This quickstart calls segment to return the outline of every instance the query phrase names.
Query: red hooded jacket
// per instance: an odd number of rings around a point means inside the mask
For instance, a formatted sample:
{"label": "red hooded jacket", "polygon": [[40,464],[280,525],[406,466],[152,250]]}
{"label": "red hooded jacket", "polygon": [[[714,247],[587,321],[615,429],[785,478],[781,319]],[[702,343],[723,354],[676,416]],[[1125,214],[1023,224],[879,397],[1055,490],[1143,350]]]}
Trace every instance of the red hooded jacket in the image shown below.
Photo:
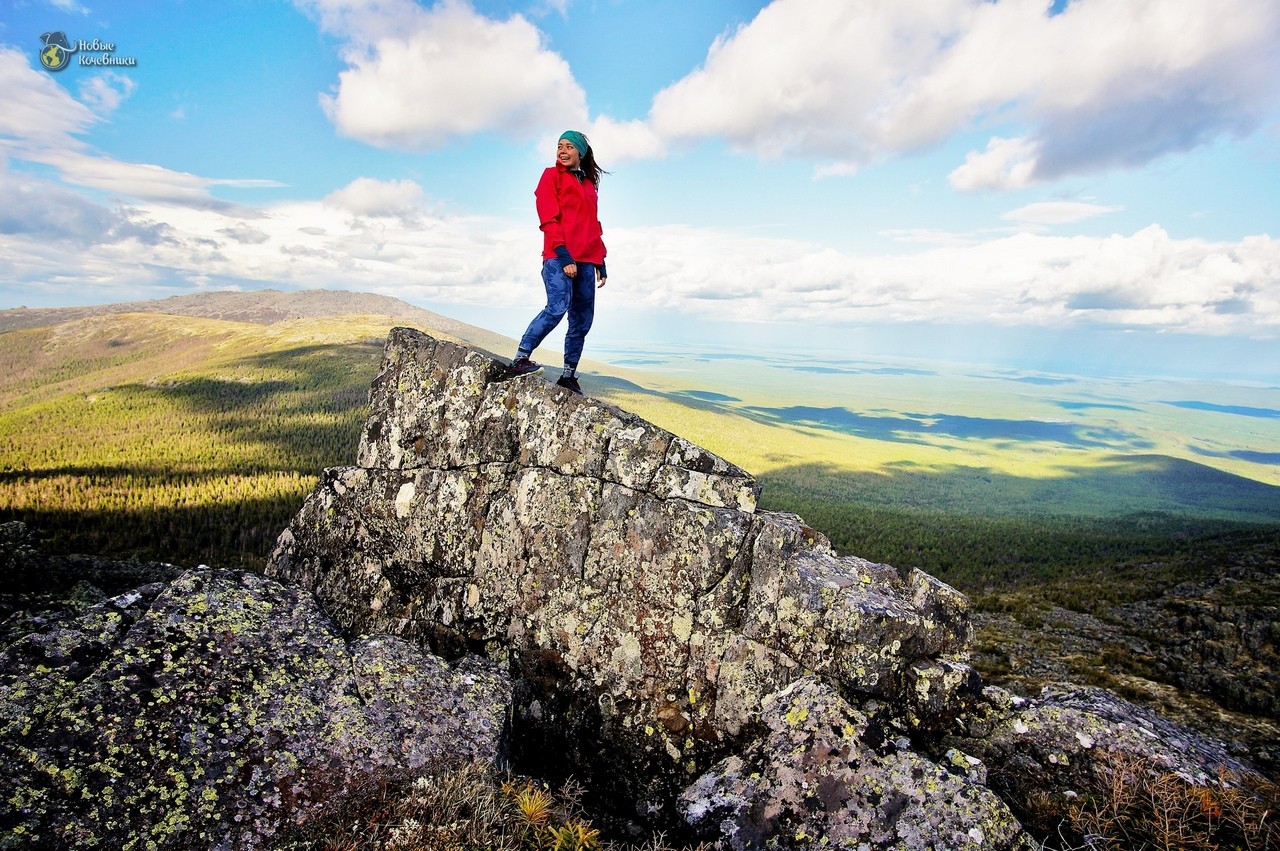
{"label": "red hooded jacket", "polygon": [[595,185],[586,180],[580,180],[562,164],[557,164],[544,170],[535,191],[536,206],[544,239],[543,260],[555,258],[557,246],[563,245],[575,262],[601,264],[605,261],[606,249],[602,239],[602,227],[598,218],[598,197]]}

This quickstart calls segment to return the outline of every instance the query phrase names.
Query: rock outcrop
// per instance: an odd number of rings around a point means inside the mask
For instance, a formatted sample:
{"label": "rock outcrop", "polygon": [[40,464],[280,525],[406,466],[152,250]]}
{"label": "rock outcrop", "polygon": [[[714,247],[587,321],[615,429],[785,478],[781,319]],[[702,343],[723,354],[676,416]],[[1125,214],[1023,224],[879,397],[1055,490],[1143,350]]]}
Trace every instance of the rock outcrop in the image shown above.
{"label": "rock outcrop", "polygon": [[[614,406],[568,393],[536,377],[505,380],[504,366],[477,352],[407,329],[395,329],[387,344],[355,466],[328,470],[273,552],[268,573],[313,590],[326,610],[350,633],[387,632],[422,641],[447,657],[471,651],[511,665],[515,754],[545,770],[558,764],[662,826],[687,828],[735,848],[833,844],[879,848],[1016,848],[1028,841],[1007,803],[1021,812],[1031,766],[1069,760],[1065,746],[1045,757],[1036,742],[1056,740],[1064,724],[1059,695],[1028,703],[982,684],[967,662],[970,631],[967,599],[928,575],[834,553],[826,539],[793,515],[757,510],[755,480],[732,464]],[[1121,700],[1105,708],[1096,699],[1069,723],[1157,770],[1176,749],[1160,737],[1181,729],[1117,720]],[[1207,777],[1223,762],[1248,773],[1220,748],[1202,747],[1182,756],[1187,778]],[[1093,748],[1078,741],[1071,756],[1086,775],[1058,772],[1061,790],[1086,779]],[[1003,778],[1007,801],[994,794],[988,776]]]}
{"label": "rock outcrop", "polygon": [[964,597],[926,574],[835,555],[825,539],[794,516],[756,510],[757,485],[750,476],[714,455],[613,406],[569,393],[537,378],[503,381],[503,366],[476,352],[405,328],[390,336],[358,455],[358,466],[330,470],[283,535],[268,567],[269,575],[310,588],[333,617],[351,632],[388,632],[428,642],[442,654],[468,650],[515,661],[517,717],[533,731],[553,732],[596,777],[626,781],[619,791],[651,814],[669,808],[675,792],[717,760],[758,721],[760,698],[811,672],[851,695],[874,697],[902,708],[902,722],[924,729],[940,726],[976,688],[976,677],[963,659],[970,631]]}
{"label": "rock outcrop", "polygon": [[1226,708],[1280,720],[1280,579],[1274,557],[1252,564],[1236,564],[1205,582],[1180,585],[1158,598],[1116,607],[1112,615],[1148,648],[1152,676],[1185,689],[1209,695]]}

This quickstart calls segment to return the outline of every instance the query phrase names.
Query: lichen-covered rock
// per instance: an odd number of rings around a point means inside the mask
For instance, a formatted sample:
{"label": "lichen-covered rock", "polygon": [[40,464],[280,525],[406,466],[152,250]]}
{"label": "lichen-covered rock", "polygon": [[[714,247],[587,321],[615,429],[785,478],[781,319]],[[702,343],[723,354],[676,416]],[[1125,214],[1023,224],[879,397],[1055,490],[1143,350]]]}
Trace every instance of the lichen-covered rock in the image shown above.
{"label": "lichen-covered rock", "polygon": [[380,370],[371,387],[371,412],[364,426],[356,464],[367,469],[459,469],[497,463],[544,469],[563,476],[583,476],[615,483],[662,498],[679,497],[711,506],[753,511],[759,486],[746,473],[710,453],[620,409],[559,390],[541,381],[500,382],[506,371],[501,364],[469,348],[433,338],[413,329],[397,328],[391,331]]}
{"label": "lichen-covered rock", "polygon": [[1099,688],[1057,684],[1046,686],[1037,699],[1019,698],[997,687],[986,687],[982,703],[957,723],[959,734],[946,739],[956,747],[982,760],[987,766],[989,784],[1022,812],[1033,812],[1038,806],[1033,800],[1074,800],[1086,795],[1108,793],[1116,767],[1166,776],[1190,787],[1217,787],[1224,783],[1248,783],[1262,780],[1255,768],[1232,755],[1227,746]]}
{"label": "lichen-covered rock", "polygon": [[935,660],[958,651],[969,642],[967,604],[955,590],[915,570],[905,582],[895,568],[854,557],[837,558],[829,549],[814,547],[792,553],[784,560],[765,558],[756,559],[743,634],[805,661],[808,667],[857,693],[893,698],[903,693],[903,675],[914,660]]}
{"label": "lichen-covered rock", "polygon": [[925,728],[953,715],[974,690],[965,656],[970,631],[966,599],[932,577],[833,553],[827,540],[791,515],[756,510],[757,485],[749,475],[714,455],[611,405],[568,393],[536,377],[502,380],[503,367],[477,352],[406,329],[395,329],[389,337],[355,467],[328,470],[276,546],[267,573],[312,589],[335,620],[351,632],[385,632],[429,642],[440,652],[480,651],[515,662],[518,679],[516,717],[533,725],[558,725],[611,776],[663,787],[668,793],[714,762],[755,717],[760,699],[808,670],[854,694],[902,700],[903,713]]}
{"label": "lichen-covered rock", "polygon": [[77,685],[93,674],[125,636],[131,626],[146,613],[152,602],[165,588],[164,583],[153,583],[99,603],[68,623],[60,623],[43,631],[29,633],[6,647],[0,659],[0,743],[12,743],[30,734],[33,726],[63,704]]}
{"label": "lichen-covered rock", "polygon": [[806,677],[763,699],[759,715],[768,732],[739,754],[721,761],[683,792],[679,801],[683,813],[702,838],[738,851],[766,848],[822,848],[978,851],[1030,848],[1029,839],[1003,802],[983,784],[985,777],[980,761],[954,750],[939,764],[912,751],[909,739],[879,712],[856,709],[815,677]]}
{"label": "lichen-covered rock", "polygon": [[1041,793],[1079,792],[1095,786],[1107,761],[1119,754],[1159,772],[1176,774],[1190,784],[1215,783],[1221,768],[1248,778],[1255,770],[1235,757],[1226,746],[1100,688],[1060,684],[1047,686],[1036,699],[1019,698],[1000,688],[986,687],[982,706],[960,725],[965,734],[952,738],[956,745],[987,762],[991,785],[1016,797],[1031,790]]}
{"label": "lichen-covered rock", "polygon": [[494,761],[498,755],[510,689],[507,675],[475,660],[454,667],[399,638],[382,636],[347,643],[305,592],[250,573],[202,570],[186,572],[169,585],[152,585],[105,602],[46,633],[28,635],[0,653],[0,791],[0,828],[18,848],[264,848],[284,825],[312,817],[328,801],[371,773],[449,765],[468,760]]}

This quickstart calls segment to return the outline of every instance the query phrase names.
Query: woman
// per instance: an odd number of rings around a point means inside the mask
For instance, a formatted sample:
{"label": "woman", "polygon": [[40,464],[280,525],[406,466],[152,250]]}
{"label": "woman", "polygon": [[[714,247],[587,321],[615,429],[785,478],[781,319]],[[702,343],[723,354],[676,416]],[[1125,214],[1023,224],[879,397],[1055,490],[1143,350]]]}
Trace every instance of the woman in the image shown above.
{"label": "woman", "polygon": [[569,130],[558,139],[555,165],[544,170],[535,192],[536,207],[544,239],[542,275],[546,293],[546,305],[529,325],[521,340],[509,370],[510,376],[542,373],[543,367],[530,359],[534,351],[567,313],[568,323],[564,347],[564,370],[556,384],[580,395],[582,391],[575,375],[585,338],[593,322],[595,290],[606,284],[605,249],[598,214],[598,185],[603,171],[596,162],[594,152],[583,134]]}

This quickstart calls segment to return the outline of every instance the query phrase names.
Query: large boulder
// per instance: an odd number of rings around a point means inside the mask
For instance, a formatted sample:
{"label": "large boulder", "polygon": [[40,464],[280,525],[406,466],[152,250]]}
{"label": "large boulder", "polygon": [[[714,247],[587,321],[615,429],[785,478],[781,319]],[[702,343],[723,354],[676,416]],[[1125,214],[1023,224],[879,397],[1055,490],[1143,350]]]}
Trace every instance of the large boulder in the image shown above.
{"label": "large boulder", "polygon": [[510,684],[504,672],[476,658],[453,665],[400,638],[380,635],[346,641],[306,592],[251,573],[202,569],[186,572],[173,582],[146,585],[13,642],[0,655],[0,779],[0,828],[8,838],[5,847],[62,848],[266,848],[284,827],[313,818],[341,794],[380,772],[426,771],[476,760],[492,763],[500,756]]}
{"label": "large boulder", "polygon": [[906,723],[925,730],[940,726],[977,694],[977,679],[965,661],[970,631],[966,599],[929,575],[836,555],[825,538],[791,515],[756,510],[757,483],[734,465],[613,405],[572,394],[536,377],[505,380],[504,366],[475,351],[404,328],[391,331],[355,466],[329,470],[283,535],[267,566],[269,575],[312,589],[328,612],[351,632],[386,632],[425,641],[444,654],[470,650],[515,663],[516,716],[532,740],[544,734],[578,774],[617,784],[646,813],[669,811],[674,793],[723,756],[758,720],[759,699],[810,672],[851,695],[874,697],[900,709]]}
{"label": "large boulder", "polygon": [[[793,515],[757,510],[755,480],[724,460],[613,405],[569,393],[534,376],[508,379],[503,365],[475,351],[404,328],[391,331],[354,466],[330,469],[276,544],[268,573],[311,589],[334,619],[351,633],[384,632],[422,641],[447,657],[472,651],[511,666],[514,755],[533,771],[564,770],[663,826],[685,828],[728,847],[1019,848],[1029,841],[1008,805],[1026,814],[1042,768],[1062,796],[1094,793],[1099,785],[1068,789],[1081,776],[1103,776],[1111,753],[1086,742],[1141,743],[1171,755],[1198,739],[1176,723],[1138,723],[1122,700],[1050,698],[1028,705],[986,689],[969,664],[970,614],[966,598],[927,574],[835,554],[826,539]],[[1225,748],[1196,745],[1197,769],[1174,775],[1190,788],[1217,765],[1247,786],[1258,775],[1229,759]]]}

